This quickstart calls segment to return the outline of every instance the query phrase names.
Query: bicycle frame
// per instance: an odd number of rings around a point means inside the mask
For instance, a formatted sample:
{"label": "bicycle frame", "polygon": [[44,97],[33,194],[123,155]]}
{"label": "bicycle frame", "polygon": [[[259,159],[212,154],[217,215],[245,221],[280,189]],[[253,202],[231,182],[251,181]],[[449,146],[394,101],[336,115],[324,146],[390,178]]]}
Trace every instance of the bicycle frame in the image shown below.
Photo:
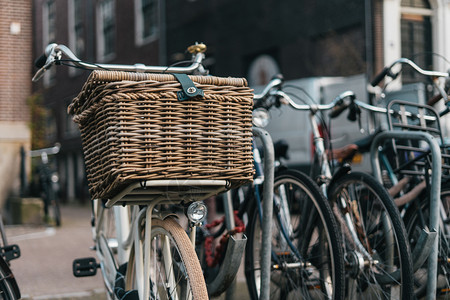
{"label": "bicycle frame", "polygon": [[[117,269],[117,264],[112,252],[116,247],[118,252],[118,263],[126,261],[129,255],[133,255],[136,262],[136,278],[141,279],[137,283],[137,288],[140,299],[149,299],[150,283],[148,279],[143,282],[142,278],[147,278],[152,267],[150,258],[152,218],[158,218],[162,220],[173,217],[172,212],[162,210],[155,214],[154,208],[158,205],[180,205],[184,199],[188,203],[202,200],[224,191],[229,188],[229,183],[224,180],[151,180],[130,185],[116,196],[104,203],[97,200],[93,203],[93,237],[96,244],[97,255],[101,260],[100,268],[104,274],[105,282],[109,293],[113,296],[114,278],[108,276],[108,269]],[[69,61],[64,61],[74,66],[92,70],[103,69],[121,71],[167,73],[208,74],[202,64],[206,47],[202,45],[191,46],[188,50],[192,55],[192,65],[185,67],[170,67],[146,66],[141,64],[131,65],[92,64],[81,61],[64,45],[51,44],[46,48],[44,57],[40,59],[40,68],[33,78],[36,82],[52,65],[62,61],[63,56],[69,57]],[[262,261],[264,278],[261,299],[268,299],[270,274],[270,248],[272,205],[266,204],[264,208],[265,229],[263,227],[263,235],[264,251]],[[273,147],[267,132],[255,129],[254,134],[260,137],[267,146],[266,157],[267,166],[265,170],[266,177],[265,186],[265,193],[268,199],[272,198],[273,170]],[[117,230],[117,237],[116,241],[107,241],[103,232],[107,209],[113,210]],[[195,244],[196,224],[192,224],[190,236],[193,248]],[[167,253],[172,250],[166,246],[166,241],[162,241],[162,251]],[[140,234],[144,226],[145,232],[143,250],[141,251],[142,240]],[[173,278],[168,278],[169,284],[176,285]],[[183,188],[183,195],[177,192],[178,188]],[[191,190],[192,185],[197,188]],[[127,206],[123,208],[118,205]]]}
{"label": "bicycle frame", "polygon": [[[338,111],[337,115],[345,109],[348,105],[344,101],[347,97],[354,101],[355,97],[354,92],[348,91],[343,93],[337,97],[329,104],[299,104],[293,101],[290,96],[280,89],[282,83],[275,78],[269,84],[260,97],[264,99],[271,96],[277,101],[273,103],[262,103],[261,106],[265,108],[281,104],[288,105],[296,110],[308,112],[308,117],[312,132],[313,141],[315,148],[315,156],[318,160],[319,174],[318,182],[324,195],[328,195],[328,190],[333,186],[333,182],[338,179],[341,175],[346,174],[350,171],[350,166],[346,165],[338,169],[336,173],[332,175],[332,167],[325,146],[324,138],[321,135],[319,129],[319,123],[317,119],[317,113],[321,111],[330,111],[336,115],[335,111]],[[336,215],[338,222],[342,224],[342,230],[346,231],[346,235],[356,247],[358,261],[352,260],[356,264],[352,267],[364,268],[377,263],[371,254],[365,248],[350,214],[348,205],[344,198],[338,198],[336,204],[343,213],[342,217]],[[380,277],[380,282],[387,283],[397,279],[400,274],[397,271],[397,275],[391,274],[382,279]],[[394,239],[392,231],[392,226],[386,218],[384,224],[386,225],[385,232],[390,232],[391,236],[386,236],[386,239]],[[386,261],[391,261],[395,258],[386,258]],[[387,251],[393,255],[393,251]],[[355,285],[349,282],[349,285]]]}
{"label": "bicycle frame", "polygon": [[63,55],[67,56],[72,64],[74,66],[92,70],[114,70],[119,71],[142,72],[167,73],[183,73],[190,74],[196,72],[203,74],[207,73],[202,64],[201,63],[204,58],[203,52],[206,50],[206,46],[198,45],[194,45],[189,49],[194,55],[192,65],[185,67],[173,67],[151,66],[147,66],[143,64],[128,65],[106,64],[93,64],[84,62],[77,57],[75,55],[66,45],[49,44],[45,50],[45,55],[37,60],[45,60],[45,62],[32,79],[33,82],[37,82],[52,65],[61,60]]}
{"label": "bicycle frame", "polygon": [[[353,96],[353,92],[345,92],[336,98],[332,103],[324,105],[303,105],[295,103],[285,92],[279,90],[274,93],[283,99],[286,103],[296,110],[303,111],[309,111],[308,117],[312,132],[315,149],[315,154],[318,159],[318,164],[320,168],[321,181],[320,186],[324,195],[327,195],[328,186],[333,179],[330,162],[327,153],[326,154],[324,140],[320,133],[317,119],[316,118],[316,114],[320,111],[330,110],[335,106],[338,101],[338,97],[340,99]],[[370,259],[370,254],[366,252],[358,237],[353,223],[350,219],[350,215],[346,214],[345,222],[346,226],[349,230],[352,237],[358,248],[367,259]],[[339,204],[344,211],[347,207],[347,204],[342,201]],[[338,170],[336,174],[340,174]]]}
{"label": "bicycle frame", "polygon": [[[55,225],[60,227],[61,223],[61,217],[59,205],[59,200],[57,194],[58,176],[54,175],[49,165],[49,155],[55,155],[59,153],[61,145],[57,143],[52,147],[46,148],[33,150],[29,152],[29,156],[33,158],[38,157],[40,158],[40,167],[39,174],[41,181],[41,188],[44,195],[43,199],[44,201],[44,211],[46,222],[50,221],[50,215],[54,218]],[[53,211],[53,215],[49,212],[51,208]]]}
{"label": "bicycle frame", "polygon": [[[387,168],[389,176],[394,177],[389,168],[387,159],[384,159],[378,148],[384,140],[398,138],[426,142],[429,147],[432,159],[432,168],[430,194],[430,206],[429,227],[432,232],[422,232],[418,243],[420,243],[413,253],[413,258],[415,263],[414,269],[426,259],[425,254],[429,252],[428,263],[427,299],[434,299],[436,294],[437,278],[437,263],[439,247],[440,213],[442,209],[442,204],[440,200],[441,176],[442,169],[441,154],[440,148],[436,140],[428,132],[412,132],[408,131],[396,132],[391,131],[382,133],[376,136],[371,147],[372,169],[380,182],[382,182],[382,177],[380,167],[379,154],[382,162]],[[395,80],[401,72],[401,70],[396,73],[391,72],[394,66],[406,64],[413,68],[416,72],[431,79],[438,94],[429,100],[427,104],[432,105],[441,99],[445,101],[447,108],[438,115],[441,116],[449,112],[448,102],[449,98],[446,89],[450,89],[449,82],[449,72],[442,72],[423,70],[412,61],[405,58],[400,58],[384,69],[372,80],[371,84],[374,88],[387,76]],[[445,88],[439,83],[440,78],[446,78]],[[367,110],[374,111],[373,106],[367,105]],[[392,111],[384,111],[390,114]],[[415,253],[417,249],[420,253]],[[385,83],[384,89],[387,87]],[[435,119],[430,121],[437,121]]]}
{"label": "bicycle frame", "polygon": [[[430,221],[431,235],[425,231],[421,234],[425,236],[419,240],[425,243],[423,246],[416,248],[412,255],[416,263],[415,266],[424,262],[427,257],[429,262],[428,269],[428,299],[433,299],[435,295],[436,285],[436,280],[438,245],[437,233],[439,232],[439,204],[441,180],[441,169],[440,150],[439,146],[434,138],[430,134],[422,132],[383,132],[375,137],[371,147],[372,165],[376,178],[382,183],[382,179],[378,155],[378,148],[384,139],[401,138],[406,138],[412,140],[426,141],[430,147],[432,156],[432,170],[433,168],[431,183],[430,208]],[[424,246],[431,245],[431,249]],[[432,250],[427,256],[429,250]]]}
{"label": "bicycle frame", "polygon": [[[271,244],[272,230],[271,221],[273,213],[273,208],[270,201],[263,202],[263,218],[262,237],[261,270],[261,292],[260,299],[270,299],[270,282]],[[253,128],[253,134],[261,139],[265,151],[264,162],[264,174],[265,178],[263,186],[264,188],[264,193],[263,197],[266,199],[273,199],[274,167],[274,152],[272,139],[266,131],[260,128]]]}
{"label": "bicycle frame", "polygon": [[[418,241],[418,246],[416,246],[412,254],[413,262],[413,269],[416,270],[429,258],[428,281],[428,299],[432,299],[435,294],[438,245],[439,219],[439,199],[441,176],[441,170],[440,149],[435,138],[429,134],[424,132],[396,131],[386,131],[377,134],[371,144],[370,150],[371,156],[371,165],[375,177],[381,184],[383,181],[380,166],[380,162],[385,165],[388,170],[391,169],[392,173],[388,173],[389,177],[394,179],[394,184],[398,181],[393,175],[393,171],[388,162],[386,157],[379,150],[379,148],[385,140],[396,139],[403,139],[426,142],[428,144],[432,158],[432,163],[431,188],[430,217],[429,230],[422,231]],[[390,108],[382,108],[361,102],[357,100],[351,101],[359,107],[374,113],[393,114],[397,114],[404,118],[409,118],[414,117],[414,114],[408,111],[402,111],[396,112]],[[433,116],[421,116],[426,121],[437,121]]]}
{"label": "bicycle frame", "polygon": [[[275,215],[278,220],[281,227],[281,232],[284,238],[292,252],[296,255],[298,259],[303,260],[295,245],[293,245],[290,239],[290,232],[292,232],[292,226],[290,223],[289,209],[286,202],[286,197],[282,197],[286,193],[285,189],[280,191],[281,197],[275,197],[275,194],[272,198],[272,205],[275,207],[280,207]],[[255,205],[258,210],[259,220],[260,218],[260,224],[263,224],[263,207],[261,203],[263,203],[260,191],[263,187],[264,179],[265,181],[264,174],[260,171],[263,170],[261,160],[257,158],[260,157],[259,151],[254,143],[253,150],[254,154],[255,176],[256,179],[253,186],[253,192],[254,198],[256,202]],[[270,257],[275,258],[275,256],[272,252]]]}
{"label": "bicycle frame", "polygon": [[[115,197],[104,204],[98,200],[94,200],[93,205],[97,224],[93,228],[93,238],[97,243],[97,254],[101,262],[100,267],[105,278],[107,277],[107,269],[117,269],[116,262],[110,251],[110,248],[116,248],[118,253],[117,264],[123,263],[127,261],[132,245],[140,245],[142,242],[140,234],[142,227],[145,227],[144,249],[150,249],[151,238],[150,238],[152,219],[156,217],[163,220],[173,215],[171,212],[164,212],[158,215],[154,215],[154,209],[157,205],[166,204],[175,204],[182,200],[170,195],[170,191],[165,195],[153,192],[152,187],[174,187],[175,189],[184,186],[198,186],[203,184],[204,188],[202,195],[197,193],[197,201],[226,190],[227,182],[219,180],[206,180],[202,181],[194,180],[187,180],[179,182],[178,180],[155,180],[153,181],[147,181],[144,185],[140,183],[133,184]],[[139,247],[135,247],[135,254],[137,279],[147,278],[152,266],[151,267],[150,251],[141,252]],[[104,240],[103,231],[106,225],[102,225],[105,220],[105,214],[107,209],[113,209],[117,232],[116,235],[117,240],[111,241]],[[141,299],[149,298],[150,282],[142,282],[142,280],[137,280],[137,289]],[[105,281],[109,293],[113,295],[113,286]],[[193,247],[195,244],[195,235],[191,235],[191,240]],[[116,203],[127,203],[127,206],[117,206]],[[162,248],[168,254],[171,250],[167,247]],[[115,278],[110,278],[110,283],[114,283]],[[190,231],[195,233],[195,225]],[[149,203],[149,199],[154,199],[150,202]],[[143,203],[145,206],[140,208]]]}

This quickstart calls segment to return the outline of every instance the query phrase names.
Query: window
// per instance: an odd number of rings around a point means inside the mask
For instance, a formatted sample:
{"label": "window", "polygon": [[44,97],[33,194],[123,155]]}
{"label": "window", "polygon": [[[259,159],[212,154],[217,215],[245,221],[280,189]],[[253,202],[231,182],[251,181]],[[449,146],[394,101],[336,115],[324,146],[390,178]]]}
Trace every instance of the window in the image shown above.
{"label": "window", "polygon": [[[425,0],[402,0],[401,15],[401,55],[412,60],[424,69],[432,69],[432,32],[431,19],[432,11],[429,2]],[[404,69],[402,73],[404,83],[412,82],[416,82],[418,74],[412,70]]]}
{"label": "window", "polygon": [[97,55],[99,60],[106,60],[111,59],[114,55],[115,51],[116,37],[115,31],[116,27],[115,20],[115,0],[104,0],[99,3],[98,9],[97,32]]}
{"label": "window", "polygon": [[402,0],[401,3],[402,6],[405,7],[422,8],[429,9],[431,8],[430,5],[427,0]]}
{"label": "window", "polygon": [[[69,17],[69,46],[76,56],[82,59],[85,55],[84,25],[83,10],[83,5],[82,0],[71,0],[68,7],[69,11],[68,15]],[[77,69],[73,68],[69,68],[69,74],[76,74]]]}
{"label": "window", "polygon": [[[51,43],[55,43],[56,39],[56,4],[54,0],[50,0],[44,3],[43,10],[43,43],[44,47]],[[51,85],[54,81],[56,77],[56,68],[51,68],[45,73],[44,80],[44,85],[47,86]]]}
{"label": "window", "polygon": [[136,32],[136,45],[142,45],[151,41],[155,39],[157,35],[158,31],[158,0],[135,0],[135,11],[136,16],[135,20]]}
{"label": "window", "polygon": [[71,48],[77,56],[84,56],[85,47],[84,36],[84,27],[83,8],[83,4],[82,0],[72,0],[70,3],[69,10],[71,18],[71,29],[69,32],[71,35],[70,40],[71,38]]}

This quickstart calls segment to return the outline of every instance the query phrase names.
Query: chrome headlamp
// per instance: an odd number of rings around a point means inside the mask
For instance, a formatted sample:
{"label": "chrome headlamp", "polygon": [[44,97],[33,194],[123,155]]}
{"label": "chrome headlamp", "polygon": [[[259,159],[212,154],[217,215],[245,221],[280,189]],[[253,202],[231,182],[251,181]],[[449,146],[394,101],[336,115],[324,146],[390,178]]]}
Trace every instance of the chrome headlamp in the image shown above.
{"label": "chrome headlamp", "polygon": [[206,218],[207,214],[207,208],[205,204],[201,202],[194,202],[189,205],[186,214],[188,218],[192,223],[197,224],[201,223]]}
{"label": "chrome headlamp", "polygon": [[252,116],[252,121],[254,126],[262,128],[266,127],[268,124],[270,119],[270,115],[267,109],[261,107],[254,110],[253,109]]}

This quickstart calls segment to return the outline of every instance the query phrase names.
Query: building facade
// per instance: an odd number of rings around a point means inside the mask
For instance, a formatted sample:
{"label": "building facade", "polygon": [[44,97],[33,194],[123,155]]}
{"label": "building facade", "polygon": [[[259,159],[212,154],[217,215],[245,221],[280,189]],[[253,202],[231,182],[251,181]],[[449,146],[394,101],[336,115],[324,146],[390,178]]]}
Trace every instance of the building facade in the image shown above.
{"label": "building facade", "polygon": [[[187,58],[185,47],[196,42],[204,42],[208,47],[206,65],[213,75],[247,77],[251,85],[260,85],[265,83],[275,74],[280,72],[288,79],[322,76],[349,76],[363,73],[368,79],[397,58],[404,56],[414,58],[422,67],[440,70],[449,66],[434,53],[450,58],[449,32],[450,1],[446,0],[366,0],[362,1],[326,0],[311,1],[301,0],[276,1],[272,0],[92,0],[34,0],[34,57],[39,57],[47,44],[54,42],[67,45],[83,60],[94,62],[159,65],[168,65]],[[34,86],[34,92],[43,95],[46,105],[52,110],[48,137],[49,143],[60,142],[62,146],[58,161],[63,199],[86,198],[82,155],[78,130],[65,113],[67,105],[77,94],[88,75],[87,71],[58,67],[48,72],[43,80]],[[406,76],[404,80],[415,80]]]}
{"label": "building facade", "polygon": [[0,166],[0,173],[2,177],[0,184],[0,205],[3,205],[8,196],[19,196],[21,187],[20,175],[21,163],[21,148],[30,150],[30,134],[29,123],[30,117],[27,104],[27,100],[32,88],[30,79],[31,71],[32,29],[32,0],[20,0],[14,1],[0,0],[0,51]]}

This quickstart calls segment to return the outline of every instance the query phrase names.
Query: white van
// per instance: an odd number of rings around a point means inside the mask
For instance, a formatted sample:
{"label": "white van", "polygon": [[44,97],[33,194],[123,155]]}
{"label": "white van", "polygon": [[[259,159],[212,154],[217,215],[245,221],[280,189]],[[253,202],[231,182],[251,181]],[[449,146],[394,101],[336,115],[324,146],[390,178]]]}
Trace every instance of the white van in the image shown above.
{"label": "white van", "polygon": [[[270,134],[274,142],[281,139],[285,140],[289,146],[289,155],[290,159],[286,163],[290,166],[305,171],[309,170],[312,160],[312,147],[311,128],[309,123],[308,112],[297,111],[287,106],[283,106],[279,108],[274,108],[270,110],[271,118],[269,125],[265,128]],[[319,77],[285,81],[286,92],[294,92],[296,96],[291,98],[299,103],[303,101],[310,104],[312,100],[316,103],[330,103],[336,96],[345,91],[351,90],[355,92],[358,100],[363,101],[367,101],[367,97],[366,86],[367,82],[364,75],[358,75],[349,77]],[[333,147],[340,147],[352,141],[365,137],[366,133],[361,133],[357,122],[352,122],[348,121],[346,111],[340,116],[331,121],[331,136],[333,143]],[[363,113],[363,127],[367,129],[368,125],[367,119]],[[258,92],[263,88],[257,87],[254,91]],[[288,88],[290,85],[298,88]]]}

